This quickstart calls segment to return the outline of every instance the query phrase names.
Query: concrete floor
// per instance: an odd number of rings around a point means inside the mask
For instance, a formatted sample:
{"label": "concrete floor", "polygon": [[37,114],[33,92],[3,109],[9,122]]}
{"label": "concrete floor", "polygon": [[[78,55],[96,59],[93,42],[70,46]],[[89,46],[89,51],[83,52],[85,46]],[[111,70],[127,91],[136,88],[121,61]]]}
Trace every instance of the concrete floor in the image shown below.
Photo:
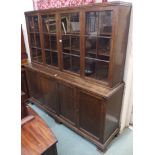
{"label": "concrete floor", "polygon": [[51,117],[46,113],[34,105],[30,105],[42,118],[48,125],[50,127],[57,138],[58,140],[57,147],[58,155],[104,155],[132,155],[133,153],[133,132],[131,129],[127,128],[118,136],[114,139],[108,147],[106,152],[105,153],[98,151],[95,145],[94,145],[90,142],[77,134],[68,128],[61,124],[56,123],[52,117]]}

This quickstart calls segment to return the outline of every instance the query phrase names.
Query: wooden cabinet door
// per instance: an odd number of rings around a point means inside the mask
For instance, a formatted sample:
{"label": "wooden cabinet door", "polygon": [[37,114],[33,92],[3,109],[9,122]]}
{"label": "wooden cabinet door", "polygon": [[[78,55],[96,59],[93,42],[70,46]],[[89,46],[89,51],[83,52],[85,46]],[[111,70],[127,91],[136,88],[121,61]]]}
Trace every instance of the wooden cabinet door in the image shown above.
{"label": "wooden cabinet door", "polygon": [[79,122],[79,126],[81,130],[87,133],[91,136],[97,139],[101,138],[100,137],[101,119],[101,113],[102,99],[98,97],[81,90],[79,92]]}
{"label": "wooden cabinet door", "polygon": [[43,98],[43,104],[46,108],[52,112],[57,112],[58,108],[57,99],[57,90],[56,81],[53,79],[47,76],[43,75],[40,76],[41,90]]}
{"label": "wooden cabinet door", "polygon": [[59,96],[60,112],[60,116],[67,120],[68,121],[73,124],[75,124],[75,88],[69,85],[60,83],[58,85],[59,92]]}
{"label": "wooden cabinet door", "polygon": [[30,97],[32,97],[39,101],[42,101],[41,97],[40,86],[40,80],[37,72],[31,70],[27,70],[26,73],[28,84],[28,86]]}

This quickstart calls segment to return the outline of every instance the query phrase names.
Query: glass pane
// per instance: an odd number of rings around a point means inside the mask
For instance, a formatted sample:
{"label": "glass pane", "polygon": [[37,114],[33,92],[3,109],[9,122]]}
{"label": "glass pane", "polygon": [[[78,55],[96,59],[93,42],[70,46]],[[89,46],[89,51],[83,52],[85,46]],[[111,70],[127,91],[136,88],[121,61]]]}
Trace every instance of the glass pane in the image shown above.
{"label": "glass pane", "polygon": [[57,51],[57,40],[55,35],[52,35],[50,36],[51,48],[53,51]]}
{"label": "glass pane", "polygon": [[72,66],[71,70],[74,72],[79,73],[80,71],[80,57],[75,56],[71,56]]}
{"label": "glass pane", "polygon": [[112,30],[112,11],[108,10],[106,11],[99,12],[99,34],[102,35],[111,34]]}
{"label": "glass pane", "polygon": [[99,80],[106,80],[108,77],[108,63],[106,63],[102,61],[96,61],[96,78]]}
{"label": "glass pane", "polygon": [[95,35],[97,35],[98,25],[98,14],[100,13],[96,12],[89,12],[87,13],[86,14],[86,34]]}
{"label": "glass pane", "polygon": [[38,34],[34,35],[36,36],[36,47],[41,47],[40,42],[40,35]]}
{"label": "glass pane", "polygon": [[71,39],[71,44],[72,54],[80,55],[80,44],[79,37],[75,36],[72,36]]}
{"label": "glass pane", "polygon": [[35,46],[34,34],[30,34],[30,40],[31,46]]}
{"label": "glass pane", "polygon": [[50,49],[50,40],[49,35],[44,35],[44,48],[46,49]]}
{"label": "glass pane", "polygon": [[51,65],[51,51],[49,51],[45,50],[45,54],[46,64]]}
{"label": "glass pane", "polygon": [[35,16],[33,17],[34,25],[34,30],[35,32],[39,32],[38,17],[39,16]]}
{"label": "glass pane", "polygon": [[79,15],[79,13],[73,13],[69,16],[72,16],[70,17],[71,27],[71,33],[79,33],[80,29]]}
{"label": "glass pane", "polygon": [[105,55],[109,56],[110,50],[110,39],[108,38],[98,38],[98,55]]}
{"label": "glass pane", "polygon": [[36,57],[37,53],[36,48],[32,48],[31,50],[32,60],[36,61]]}
{"label": "glass pane", "polygon": [[86,51],[86,56],[88,57],[92,57],[92,58],[96,57],[96,37],[88,36],[90,37],[86,37],[85,43]]}
{"label": "glass pane", "polygon": [[29,31],[32,32],[34,31],[34,27],[33,18],[32,17],[28,17],[28,19]]}
{"label": "glass pane", "polygon": [[95,60],[93,59],[86,58],[85,61],[85,75],[90,77],[95,78]]}
{"label": "glass pane", "polygon": [[37,52],[38,62],[42,62],[42,51],[39,49],[37,49]]}
{"label": "glass pane", "polygon": [[49,27],[49,33],[56,33],[56,23],[55,16],[53,15],[49,15],[48,23]]}
{"label": "glass pane", "polygon": [[64,48],[63,53],[70,54],[71,51],[66,49],[65,50]]}
{"label": "glass pane", "polygon": [[79,37],[75,36],[71,36],[71,49],[78,50],[80,50],[80,42]]}
{"label": "glass pane", "polygon": [[61,21],[62,33],[66,34],[69,33],[70,33],[71,26],[70,23],[70,15],[69,14],[61,16]]}
{"label": "glass pane", "polygon": [[67,49],[70,50],[71,49],[70,42],[70,36],[62,36],[62,47],[63,49]]}
{"label": "glass pane", "polygon": [[71,68],[71,66],[70,55],[66,54],[63,54],[63,68],[66,70],[70,70]]}
{"label": "glass pane", "polygon": [[46,15],[44,16],[42,16],[42,22],[43,32],[49,32],[48,21],[48,16]]}
{"label": "glass pane", "polygon": [[58,53],[56,52],[52,52],[52,63],[54,66],[58,66]]}
{"label": "glass pane", "polygon": [[69,14],[63,14],[61,17],[61,24],[62,32],[63,34],[72,33],[79,33],[80,31],[80,26],[79,17],[79,13],[73,13]]}

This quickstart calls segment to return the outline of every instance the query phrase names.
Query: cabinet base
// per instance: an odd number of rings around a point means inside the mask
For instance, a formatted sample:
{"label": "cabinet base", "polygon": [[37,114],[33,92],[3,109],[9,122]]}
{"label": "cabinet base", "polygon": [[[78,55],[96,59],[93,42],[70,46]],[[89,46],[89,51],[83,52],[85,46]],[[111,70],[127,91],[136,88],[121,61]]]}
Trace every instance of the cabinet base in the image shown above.
{"label": "cabinet base", "polygon": [[72,130],[77,133],[81,136],[85,138],[91,142],[96,145],[97,149],[103,152],[106,152],[107,148],[107,147],[114,137],[118,135],[119,131],[119,128],[116,129],[106,141],[105,143],[102,143],[93,138],[80,130],[80,129],[71,124],[62,118],[58,115],[54,113],[53,113],[46,108],[42,105],[36,100],[37,99],[32,98],[27,99],[33,104],[34,104],[46,112],[55,119],[56,122],[63,124],[68,127]]}

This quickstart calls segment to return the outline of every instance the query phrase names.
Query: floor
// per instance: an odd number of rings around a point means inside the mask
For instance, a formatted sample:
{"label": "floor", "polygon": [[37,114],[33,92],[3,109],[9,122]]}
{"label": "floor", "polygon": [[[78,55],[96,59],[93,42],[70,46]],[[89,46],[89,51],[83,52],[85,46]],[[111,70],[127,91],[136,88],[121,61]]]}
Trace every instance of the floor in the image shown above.
{"label": "floor", "polygon": [[48,125],[50,127],[57,138],[58,140],[57,147],[58,155],[104,155],[132,155],[133,153],[133,133],[132,129],[127,128],[118,136],[112,141],[107,150],[105,153],[101,152],[98,150],[97,150],[96,146],[91,143],[68,128],[61,124],[56,123],[52,117],[51,117],[43,111],[34,105],[30,105],[43,119]]}

